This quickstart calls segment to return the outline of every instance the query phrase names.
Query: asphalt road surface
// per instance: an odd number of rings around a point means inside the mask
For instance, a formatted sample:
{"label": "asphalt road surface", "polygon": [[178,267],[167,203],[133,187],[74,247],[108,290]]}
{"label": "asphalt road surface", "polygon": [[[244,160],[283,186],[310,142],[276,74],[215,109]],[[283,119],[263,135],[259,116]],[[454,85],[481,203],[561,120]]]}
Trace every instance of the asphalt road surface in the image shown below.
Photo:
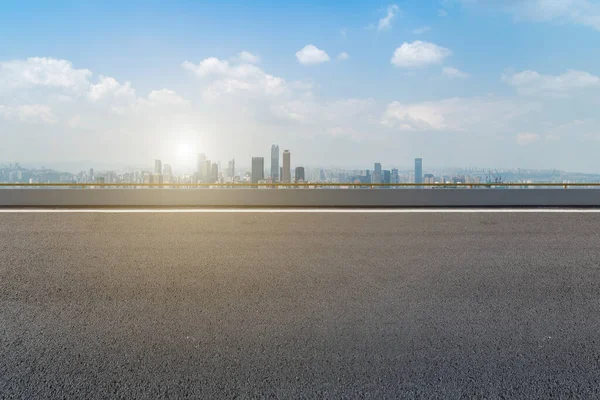
{"label": "asphalt road surface", "polygon": [[0,398],[409,398],[529,398],[600,397],[600,214],[524,213],[434,213],[414,214],[334,213],[246,213],[124,214],[70,213],[52,214],[34,213],[0,214]]}

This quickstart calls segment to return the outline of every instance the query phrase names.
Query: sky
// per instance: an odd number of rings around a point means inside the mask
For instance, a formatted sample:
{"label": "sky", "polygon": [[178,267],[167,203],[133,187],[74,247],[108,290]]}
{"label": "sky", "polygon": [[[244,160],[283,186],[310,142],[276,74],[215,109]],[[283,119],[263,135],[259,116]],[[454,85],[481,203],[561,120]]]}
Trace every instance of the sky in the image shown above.
{"label": "sky", "polygon": [[379,161],[386,167],[409,167],[416,156],[424,158],[424,167],[556,168],[569,171],[600,172],[600,1],[590,0],[406,0],[394,2],[353,1],[190,1],[51,1],[3,0],[0,6],[0,163],[107,163],[151,165],[156,157],[179,168],[193,168],[196,152],[223,163],[235,157],[237,165],[249,165],[251,156],[270,157],[271,143],[291,151],[293,165],[365,168]]}

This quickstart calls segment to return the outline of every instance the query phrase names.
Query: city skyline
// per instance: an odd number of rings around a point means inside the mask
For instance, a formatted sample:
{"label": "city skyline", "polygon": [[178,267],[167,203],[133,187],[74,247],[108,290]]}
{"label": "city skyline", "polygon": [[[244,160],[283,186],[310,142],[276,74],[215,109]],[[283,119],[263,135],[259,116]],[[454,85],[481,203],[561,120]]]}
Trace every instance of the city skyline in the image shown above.
{"label": "city skyline", "polygon": [[302,165],[368,166],[374,159],[384,164],[409,164],[415,153],[442,166],[485,165],[509,168],[552,169],[598,172],[597,154],[600,149],[600,121],[595,115],[600,96],[600,60],[593,51],[600,29],[600,7],[586,0],[499,2],[472,0],[337,3],[289,2],[284,8],[255,3],[249,13],[245,3],[185,2],[125,4],[111,0],[74,8],[67,1],[26,3],[8,0],[0,17],[0,134],[0,159],[25,163],[81,162],[85,160],[144,164],[150,157],[167,160],[174,169],[194,167],[194,154],[203,152],[218,160],[243,159],[249,154],[270,158],[263,150],[275,142],[293,150]]}
{"label": "city skyline", "polygon": [[[196,153],[196,169],[189,173],[175,173],[170,164],[154,158],[153,167],[143,167],[127,172],[120,172],[109,169],[104,171],[91,168],[74,173],[63,172],[49,169],[29,170],[17,164],[0,165],[0,183],[26,183],[30,184],[47,183],[155,184],[163,185],[178,184],[201,184],[254,183],[258,184],[285,183],[351,183],[364,185],[405,183],[430,184],[446,183],[453,184],[488,183],[501,184],[506,183],[517,184],[540,183],[585,183],[600,181],[600,175],[564,172],[556,170],[530,170],[522,169],[496,170],[477,168],[438,168],[434,167],[423,169],[423,159],[415,156],[413,169],[400,169],[394,166],[383,168],[382,163],[376,162],[372,164],[373,168],[356,168],[352,169],[312,167],[291,164],[291,152],[287,149],[283,151],[284,165],[277,170],[279,163],[279,146],[274,143],[271,147],[271,165],[267,166],[264,157],[251,157],[251,168],[236,167],[235,159],[228,160],[226,169],[221,169],[221,161],[209,160],[206,153]],[[284,174],[284,168],[289,170]],[[283,177],[278,180],[275,176]]]}

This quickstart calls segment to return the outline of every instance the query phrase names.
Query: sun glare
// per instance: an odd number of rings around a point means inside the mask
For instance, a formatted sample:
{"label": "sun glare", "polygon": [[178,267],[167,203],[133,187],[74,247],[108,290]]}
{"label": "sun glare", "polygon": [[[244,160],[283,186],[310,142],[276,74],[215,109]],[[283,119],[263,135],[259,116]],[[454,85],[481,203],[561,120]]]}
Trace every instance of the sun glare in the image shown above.
{"label": "sun glare", "polygon": [[178,142],[176,149],[176,160],[178,164],[184,164],[188,165],[193,163],[195,151],[193,147],[190,143],[184,142]]}
{"label": "sun glare", "polygon": [[159,144],[160,152],[157,156],[162,160],[164,164],[168,164],[180,171],[196,170],[197,154],[203,152],[205,149],[202,142],[199,137],[199,134],[194,131],[189,131],[181,132],[181,129],[179,133],[168,135],[164,135],[160,140]]}

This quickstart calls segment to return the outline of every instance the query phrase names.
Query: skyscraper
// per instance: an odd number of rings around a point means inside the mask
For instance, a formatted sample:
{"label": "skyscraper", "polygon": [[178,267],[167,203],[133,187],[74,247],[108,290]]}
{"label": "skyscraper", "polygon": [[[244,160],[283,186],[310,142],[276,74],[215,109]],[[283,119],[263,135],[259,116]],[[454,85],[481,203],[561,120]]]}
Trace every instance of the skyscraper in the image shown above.
{"label": "skyscraper", "polygon": [[202,182],[207,183],[212,183],[210,182],[211,176],[210,177],[211,168],[211,161],[209,160],[205,160],[202,167],[200,173],[201,178],[202,176]]}
{"label": "skyscraper", "polygon": [[283,155],[283,170],[282,179],[281,179],[283,183],[291,183],[291,155],[289,150],[284,150]]}
{"label": "skyscraper", "polygon": [[305,180],[305,172],[304,167],[296,167],[295,170],[295,183],[302,182],[306,181]]}
{"label": "skyscraper", "polygon": [[422,158],[415,158],[415,179],[414,177],[415,182],[413,183],[423,183],[422,163]]}
{"label": "skyscraper", "polygon": [[383,173],[383,183],[388,184],[392,183],[391,182],[391,174],[390,170],[384,170]]}
{"label": "skyscraper", "polygon": [[280,177],[279,174],[280,170],[279,163],[279,146],[277,145],[272,145],[271,150],[271,177],[274,181],[278,181]]}
{"label": "skyscraper", "polygon": [[164,165],[163,174],[167,177],[171,177],[172,175],[172,169],[170,164],[166,164]]}
{"label": "skyscraper", "polygon": [[235,174],[235,160],[233,159],[228,162],[227,178],[233,179]]}
{"label": "skyscraper", "polygon": [[205,153],[198,153],[197,156],[197,171],[199,172],[201,169],[203,165],[204,161],[206,161],[207,157],[206,157]]}
{"label": "skyscraper", "polygon": [[94,182],[95,177],[94,174],[94,169],[92,168],[90,168],[89,173],[89,178],[88,176],[89,182]]}
{"label": "skyscraper", "polygon": [[381,163],[375,163],[374,166],[374,171],[373,171],[371,183],[375,183],[377,184],[382,183],[382,170]]}
{"label": "skyscraper", "polygon": [[162,174],[162,164],[161,160],[157,159],[155,160],[155,164],[154,173],[157,174]]}
{"label": "skyscraper", "polygon": [[252,172],[251,177],[252,183],[257,183],[262,180],[264,180],[264,158],[262,157],[252,157]]}
{"label": "skyscraper", "polygon": [[397,168],[391,170],[391,183],[399,183],[399,173]]}
{"label": "skyscraper", "polygon": [[218,164],[216,163],[212,163],[210,173],[210,182],[208,183],[215,183],[219,180],[218,173]]}
{"label": "skyscraper", "polygon": [[204,179],[203,171],[205,164],[206,159],[206,155],[203,153],[198,153],[197,156],[196,180],[197,181],[202,182]]}

